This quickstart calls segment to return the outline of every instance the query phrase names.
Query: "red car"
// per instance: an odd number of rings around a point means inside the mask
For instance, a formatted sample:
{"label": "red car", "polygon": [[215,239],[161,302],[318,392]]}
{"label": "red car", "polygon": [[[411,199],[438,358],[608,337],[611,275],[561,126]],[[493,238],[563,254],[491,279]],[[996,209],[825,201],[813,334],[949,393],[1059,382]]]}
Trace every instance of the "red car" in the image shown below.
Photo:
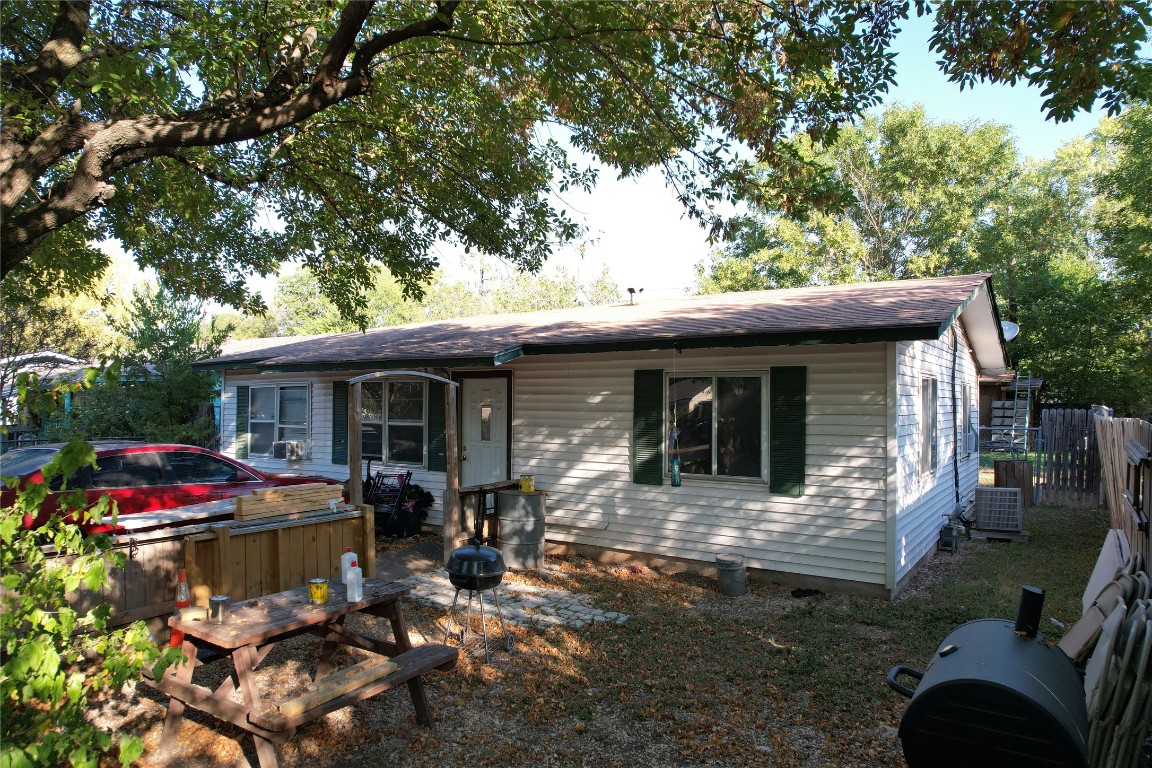
{"label": "red car", "polygon": [[[267,474],[218,453],[196,446],[173,444],[152,444],[122,441],[91,441],[97,457],[97,466],[86,468],[68,482],[68,489],[83,488],[90,505],[106,493],[115,502],[121,515],[159,510],[245,495],[266,488],[311,483],[342,484],[337,480],[320,476]],[[0,456],[0,477],[19,477],[22,485],[29,482],[42,482],[41,468],[62,448],[61,443],[14,449]],[[51,493],[43,504],[37,517],[25,515],[24,528],[40,527],[58,507],[58,493]],[[7,507],[14,503],[16,491],[5,487],[0,493],[0,506]],[[94,532],[107,526],[90,526]]]}

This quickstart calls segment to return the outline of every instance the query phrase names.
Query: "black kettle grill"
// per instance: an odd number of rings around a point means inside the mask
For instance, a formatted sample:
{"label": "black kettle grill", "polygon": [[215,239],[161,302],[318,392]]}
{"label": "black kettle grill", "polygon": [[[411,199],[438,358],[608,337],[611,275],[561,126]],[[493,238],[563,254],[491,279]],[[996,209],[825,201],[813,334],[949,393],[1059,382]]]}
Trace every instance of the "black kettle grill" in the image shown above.
{"label": "black kettle grill", "polygon": [[476,536],[468,544],[458,547],[450,553],[445,567],[451,584],[456,588],[445,631],[445,645],[451,632],[452,623],[461,591],[465,589],[468,593],[467,612],[461,626],[460,642],[464,641],[470,628],[473,596],[478,598],[480,610],[480,620],[486,662],[490,660],[484,606],[484,592],[490,590],[495,603],[506,648],[510,653],[514,646],[514,637],[507,631],[496,588],[500,585],[507,570],[502,554],[498,549],[481,544],[481,530],[482,520],[478,520]]}
{"label": "black kettle grill", "polygon": [[[1033,767],[1086,768],[1088,727],[1084,690],[1079,674],[1066,654],[1036,637],[1044,591],[1026,586],[1018,620],[986,619],[962,624],[944,639],[924,673],[899,664],[886,675],[889,687],[911,699],[899,725],[899,734],[908,768],[1006,768]],[[919,680],[914,691],[897,681],[903,674]]]}
{"label": "black kettle grill", "polygon": [[492,589],[500,584],[507,569],[501,553],[498,549],[477,543],[473,543],[456,548],[449,556],[446,567],[450,582],[458,590],[466,590],[480,592]]}

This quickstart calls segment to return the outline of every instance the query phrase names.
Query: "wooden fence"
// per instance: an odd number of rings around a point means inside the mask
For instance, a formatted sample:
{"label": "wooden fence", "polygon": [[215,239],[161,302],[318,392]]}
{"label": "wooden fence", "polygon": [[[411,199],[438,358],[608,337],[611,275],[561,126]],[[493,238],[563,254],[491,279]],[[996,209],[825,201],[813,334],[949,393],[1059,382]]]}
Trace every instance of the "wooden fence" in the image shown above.
{"label": "wooden fence", "polygon": [[1114,418],[1108,415],[1098,414],[1095,421],[1103,474],[1103,485],[1111,518],[1111,527],[1125,532],[1133,553],[1142,556],[1144,568],[1147,572],[1150,547],[1149,521],[1152,516],[1152,423],[1137,419]]}
{"label": "wooden fence", "polygon": [[106,601],[112,608],[111,625],[115,626],[144,619],[155,633],[166,632],[166,618],[173,612],[176,575],[178,568],[186,568],[194,605],[207,606],[211,594],[227,594],[235,601],[305,585],[311,577],[340,578],[340,557],[348,545],[361,555],[365,578],[373,578],[376,574],[374,517],[371,506],[249,521],[231,521],[188,525],[151,532],[113,536],[113,547],[128,555],[124,568],[110,569],[109,581],[96,593],[84,589],[71,597],[82,611]]}
{"label": "wooden fence", "polygon": [[1100,502],[1100,462],[1097,446],[1096,420],[1094,412],[1082,409],[1046,409],[1041,412],[1039,499],[1042,503],[1069,506],[1098,506]]}

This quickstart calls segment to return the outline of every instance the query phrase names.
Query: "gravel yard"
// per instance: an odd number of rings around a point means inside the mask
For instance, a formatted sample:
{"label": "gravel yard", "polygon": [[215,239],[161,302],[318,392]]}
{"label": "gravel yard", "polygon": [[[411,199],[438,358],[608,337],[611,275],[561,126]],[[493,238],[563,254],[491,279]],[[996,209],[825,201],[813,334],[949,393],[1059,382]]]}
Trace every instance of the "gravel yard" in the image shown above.
{"label": "gravel yard", "polygon": [[[1103,534],[1102,514],[1051,509],[1052,533],[1037,525],[1031,545],[964,541],[958,554],[938,554],[897,601],[817,594],[798,597],[782,586],[752,582],[743,597],[719,596],[714,580],[694,575],[668,575],[637,565],[608,565],[581,558],[550,559],[544,575],[509,574],[502,589],[564,590],[589,597],[595,608],[628,618],[574,626],[555,624],[511,625],[517,648],[511,655],[493,642],[492,663],[486,666],[477,646],[466,648],[456,669],[429,677],[428,692],[439,723],[433,730],[417,726],[406,690],[392,691],[300,728],[279,754],[284,768],[391,766],[763,766],[767,768],[891,768],[904,765],[896,730],[907,700],[888,690],[883,675],[897,662],[923,667],[941,639],[958,624],[977,618],[1014,615],[1021,581],[1050,587],[1044,618],[1070,621]],[[164,713],[165,698],[141,684],[93,712],[103,723],[144,736],[147,747],[141,765],[204,768],[258,764],[249,738],[236,729],[196,713],[187,714],[176,752],[166,764],[156,754]],[[260,682],[273,698],[298,692],[308,683],[307,668],[318,640],[300,637],[279,645],[260,669]],[[446,610],[429,602],[406,597],[405,608],[416,641],[442,641]],[[387,637],[387,623],[355,615],[362,628]],[[224,663],[198,670],[198,681],[225,674]],[[1081,573],[1052,589],[1056,571]],[[1064,561],[1055,565],[1045,546],[1056,546]],[[1070,523],[1084,529],[1081,537],[1067,535]],[[381,562],[395,554],[390,543],[380,553]],[[357,660],[342,650],[341,664]],[[489,635],[500,635],[492,620]]]}

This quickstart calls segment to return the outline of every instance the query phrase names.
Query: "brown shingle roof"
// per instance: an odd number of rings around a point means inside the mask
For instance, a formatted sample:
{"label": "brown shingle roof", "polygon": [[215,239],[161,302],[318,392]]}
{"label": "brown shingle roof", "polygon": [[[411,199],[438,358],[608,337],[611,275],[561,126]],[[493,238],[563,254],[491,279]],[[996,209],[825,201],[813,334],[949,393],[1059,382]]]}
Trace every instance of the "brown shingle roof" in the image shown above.
{"label": "brown shingle roof", "polygon": [[201,362],[198,366],[212,368],[258,367],[294,370],[380,368],[426,365],[494,365],[528,354],[699,347],[766,346],[785,344],[840,343],[938,338],[988,282],[987,274],[938,278],[709,295],[640,303],[464,318],[329,335],[305,340],[284,339],[284,344],[240,352]]}

